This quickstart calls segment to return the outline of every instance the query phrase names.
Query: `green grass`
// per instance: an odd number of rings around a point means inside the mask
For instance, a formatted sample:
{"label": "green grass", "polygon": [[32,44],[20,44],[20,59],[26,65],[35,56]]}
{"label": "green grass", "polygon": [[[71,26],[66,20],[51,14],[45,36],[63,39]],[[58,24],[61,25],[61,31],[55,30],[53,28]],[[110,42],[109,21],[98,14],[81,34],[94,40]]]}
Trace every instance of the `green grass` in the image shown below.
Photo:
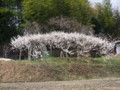
{"label": "green grass", "polygon": [[100,58],[92,58],[86,59],[81,57],[77,58],[67,58],[53,57],[45,57],[41,59],[24,60],[17,60],[13,62],[17,62],[29,63],[38,64],[42,63],[51,64],[58,64],[62,65],[71,63],[72,62],[77,62],[81,64],[97,64],[102,65],[100,64],[106,65],[110,64],[115,65],[120,65],[120,59],[113,59],[105,60],[105,58],[104,57]]}
{"label": "green grass", "polygon": [[120,59],[113,59],[105,60],[105,57],[101,57],[103,58],[94,58],[92,59],[96,61],[99,62],[95,64],[98,64],[109,65],[120,66]]}
{"label": "green grass", "polygon": [[41,59],[37,59],[27,60],[17,60],[13,62],[17,62],[22,63],[37,64],[42,64],[57,65],[69,65],[71,63],[76,63],[88,65],[104,65],[102,66],[109,65],[116,66],[120,66],[120,59],[115,59],[105,60],[105,57],[97,58],[91,58],[87,59],[83,58],[79,57],[81,58],[65,58],[55,57],[47,56]]}

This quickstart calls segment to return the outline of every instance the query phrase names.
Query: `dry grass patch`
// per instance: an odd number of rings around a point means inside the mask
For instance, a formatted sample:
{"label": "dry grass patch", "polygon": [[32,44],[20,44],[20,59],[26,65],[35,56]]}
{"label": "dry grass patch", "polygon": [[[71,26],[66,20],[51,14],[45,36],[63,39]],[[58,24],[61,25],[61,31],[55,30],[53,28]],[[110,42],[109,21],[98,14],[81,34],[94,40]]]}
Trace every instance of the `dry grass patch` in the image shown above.
{"label": "dry grass patch", "polygon": [[111,60],[112,64],[110,63],[109,65],[109,62],[107,63],[100,60],[91,60],[88,64],[88,62],[82,60],[74,59],[68,61],[62,58],[52,58],[50,59],[46,59],[43,61],[37,60],[33,61],[25,60],[21,61],[5,62],[0,62],[0,82],[31,82],[48,81],[57,81],[72,80],[89,79],[96,78],[113,77],[119,77],[120,75],[120,65],[119,60]]}
{"label": "dry grass patch", "polygon": [[35,81],[33,82],[43,81],[47,81],[52,80],[52,81],[56,80],[60,80],[60,73],[55,73],[58,72],[59,72],[56,68],[52,66],[48,66],[41,64],[33,64],[17,63],[12,62],[14,63],[9,62],[11,63],[0,63],[0,82],[31,82]]}

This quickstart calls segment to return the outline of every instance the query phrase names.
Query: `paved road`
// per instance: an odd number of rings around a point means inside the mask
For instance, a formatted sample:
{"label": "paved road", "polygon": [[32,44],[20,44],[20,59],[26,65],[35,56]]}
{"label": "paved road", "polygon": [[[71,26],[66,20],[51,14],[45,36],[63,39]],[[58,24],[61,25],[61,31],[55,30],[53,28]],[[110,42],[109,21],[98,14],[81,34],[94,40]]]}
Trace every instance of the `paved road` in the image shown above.
{"label": "paved road", "polygon": [[0,90],[120,90],[120,78],[109,78],[105,79],[97,79],[87,80],[71,81],[57,81],[41,82],[33,82],[29,83],[31,82],[21,83],[0,83]]}

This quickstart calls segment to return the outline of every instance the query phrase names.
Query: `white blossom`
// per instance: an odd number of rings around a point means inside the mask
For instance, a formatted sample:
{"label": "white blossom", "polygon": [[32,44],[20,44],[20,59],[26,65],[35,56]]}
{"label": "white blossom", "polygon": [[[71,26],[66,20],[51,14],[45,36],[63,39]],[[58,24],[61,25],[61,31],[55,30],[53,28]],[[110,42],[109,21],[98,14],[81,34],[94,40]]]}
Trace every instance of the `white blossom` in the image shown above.
{"label": "white blossom", "polygon": [[62,50],[64,52],[71,55],[76,53],[74,52],[77,51],[77,54],[82,55],[86,54],[84,53],[89,53],[92,49],[97,48],[102,51],[103,50],[107,52],[108,49],[112,47],[112,44],[110,43],[106,40],[104,40],[100,38],[92,36],[88,36],[84,34],[76,33],[72,33],[56,32],[50,32],[52,33],[40,34],[34,34],[21,36],[17,36],[15,39],[15,37],[11,39],[11,45],[13,49],[26,50],[32,49],[31,50],[31,56],[38,58],[40,57],[48,54],[48,52],[46,48],[46,46],[49,46],[53,48],[58,48]]}

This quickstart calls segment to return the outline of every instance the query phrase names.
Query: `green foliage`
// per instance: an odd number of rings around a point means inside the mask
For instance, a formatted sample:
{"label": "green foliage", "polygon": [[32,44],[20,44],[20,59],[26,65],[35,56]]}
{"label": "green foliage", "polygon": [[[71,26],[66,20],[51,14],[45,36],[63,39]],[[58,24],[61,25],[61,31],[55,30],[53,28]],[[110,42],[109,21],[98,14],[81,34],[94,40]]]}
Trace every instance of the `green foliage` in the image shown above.
{"label": "green foliage", "polygon": [[82,23],[86,25],[91,24],[91,19],[93,16],[93,12],[91,7],[90,6],[90,2],[89,4],[88,0],[75,0],[77,1],[73,0],[70,0],[70,9],[71,7],[70,12],[71,16],[76,19]]}
{"label": "green foliage", "polygon": [[0,3],[0,44],[5,44],[11,41],[9,40],[14,36],[21,33],[20,25],[22,22],[20,10],[22,10],[18,7],[20,7],[20,3],[18,6],[18,0],[1,0]]}
{"label": "green foliage", "polygon": [[1,44],[9,42],[11,37],[17,34],[16,27],[16,26],[13,20],[14,18],[14,12],[10,11],[12,10],[6,9],[0,9],[0,18],[1,16],[0,23],[0,44]]}
{"label": "green foliage", "polygon": [[114,28],[115,26],[114,33],[114,37],[118,37],[119,39],[120,35],[120,12],[117,8],[115,11],[114,9],[114,16],[115,24]]}
{"label": "green foliage", "polygon": [[54,12],[53,7],[52,3],[51,5],[51,0],[33,0],[35,1],[31,0],[24,0],[23,4],[24,6],[24,16],[27,20],[41,22],[45,21],[53,15],[52,11],[53,12]]}
{"label": "green foliage", "polygon": [[90,58],[88,59],[80,57],[78,58],[73,57],[71,58],[72,57],[67,58],[63,57],[64,58],[57,57],[47,56],[49,57],[40,58],[42,59],[30,60],[17,60],[13,62],[22,62],[26,63],[41,64],[47,64],[45,63],[53,65],[55,64],[56,65],[68,65],[74,63],[84,65],[92,65],[95,66],[93,65],[98,66],[96,65],[105,66],[120,66],[120,59],[113,59],[105,60],[105,57],[97,58]]}
{"label": "green foliage", "polygon": [[[97,24],[96,22],[94,22],[96,25],[96,29],[101,29],[101,31],[99,30],[101,32],[107,35],[112,35],[114,31],[115,21],[113,15],[113,10],[111,6],[110,0],[104,0],[103,3],[104,4],[98,3],[96,6],[96,8],[97,12],[96,10],[97,14],[97,18],[96,16],[97,20]],[[97,28],[98,27],[100,28]]]}
{"label": "green foliage", "polygon": [[43,22],[44,22],[50,18],[53,17],[62,15],[64,16],[68,16],[76,19],[82,23],[85,24],[89,24],[91,20],[92,15],[93,15],[89,2],[86,0],[75,0],[77,1],[71,0],[33,0],[35,1],[31,0],[24,0],[23,4],[24,6],[24,15],[25,19],[32,21],[36,21],[40,23]]}
{"label": "green foliage", "polygon": [[68,16],[70,15],[70,5],[68,1],[70,0],[52,0],[51,2],[53,6],[54,14],[56,16],[61,16],[59,15]]}

